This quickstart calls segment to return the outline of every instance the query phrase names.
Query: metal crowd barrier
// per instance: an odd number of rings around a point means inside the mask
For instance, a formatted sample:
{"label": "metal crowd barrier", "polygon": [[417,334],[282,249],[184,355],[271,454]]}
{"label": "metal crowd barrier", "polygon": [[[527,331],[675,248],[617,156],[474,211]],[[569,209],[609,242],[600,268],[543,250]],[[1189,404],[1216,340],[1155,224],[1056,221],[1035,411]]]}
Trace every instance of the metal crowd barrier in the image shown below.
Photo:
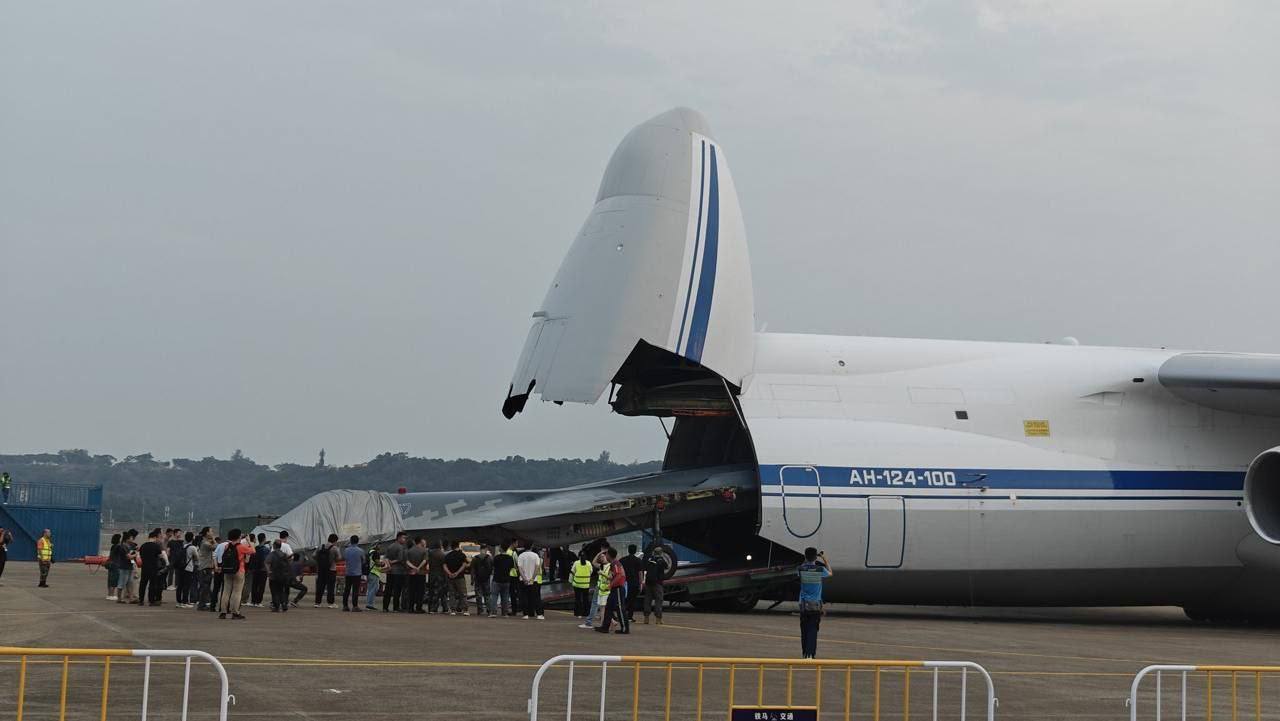
{"label": "metal crowd barrier", "polygon": [[[1212,721],[1214,716],[1214,674],[1229,675],[1230,719],[1238,721],[1242,705],[1240,675],[1249,679],[1244,685],[1244,709],[1246,714],[1252,706],[1252,717],[1259,721],[1263,714],[1262,678],[1264,674],[1280,674],[1280,666],[1186,665],[1150,665],[1138,672],[1133,681],[1126,703],[1129,707],[1131,721],[1139,719],[1138,700],[1141,683],[1149,676],[1154,675],[1154,716],[1159,721],[1163,715],[1166,697],[1170,692],[1165,683],[1165,673],[1175,674],[1175,682],[1171,690],[1175,698],[1180,720],[1186,720],[1188,713],[1188,675],[1195,674],[1191,696],[1193,704],[1199,697],[1201,677],[1203,681],[1204,704],[1201,715],[1208,721]],[[1221,706],[1227,690],[1218,690],[1218,701]]]}
{"label": "metal crowd barrier", "polygon": [[[193,659],[199,659],[211,665],[218,674],[220,685],[218,697],[218,721],[227,721],[229,703],[234,704],[235,698],[230,693],[227,673],[217,658],[205,652],[196,650],[31,648],[0,646],[0,657],[18,657],[16,701],[16,721],[23,721],[26,701],[29,666],[40,664],[56,664],[61,666],[60,683],[58,697],[58,720],[63,721],[67,718],[68,692],[72,658],[89,657],[102,657],[100,704],[100,720],[106,721],[109,705],[112,659],[122,657],[143,658],[141,702],[141,721],[147,721],[153,659],[184,659],[184,669],[181,714],[181,720],[186,721],[191,694],[191,665]],[[29,661],[29,657],[52,657],[59,660],[49,661],[35,660]]]}
{"label": "metal crowd barrier", "polygon": [[[544,681],[552,670],[564,670],[563,718],[572,721],[575,700],[598,712],[598,719],[627,717],[635,721],[640,718],[694,719],[752,718],[818,719],[820,715],[848,721],[856,716],[880,721],[881,717],[907,720],[922,701],[930,711],[929,719],[937,721],[941,708],[947,717],[967,720],[970,684],[986,691],[974,716],[993,721],[998,703],[990,674],[979,664],[963,661],[839,660],[715,657],[559,655],[544,662],[534,675],[528,706],[529,721],[538,721],[540,700],[550,707],[546,716],[558,715],[560,694],[542,693]],[[839,698],[833,700],[830,689],[824,699],[824,684],[839,689]],[[785,712],[781,715],[752,715],[766,709]],[[945,709],[939,701],[951,703]]]}

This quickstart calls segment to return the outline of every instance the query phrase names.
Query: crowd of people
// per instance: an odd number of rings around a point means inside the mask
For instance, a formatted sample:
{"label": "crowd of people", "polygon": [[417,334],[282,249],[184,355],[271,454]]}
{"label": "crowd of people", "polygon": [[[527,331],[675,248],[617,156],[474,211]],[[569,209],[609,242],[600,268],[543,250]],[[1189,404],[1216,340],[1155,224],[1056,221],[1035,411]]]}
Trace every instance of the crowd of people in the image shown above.
{"label": "crowd of people", "polygon": [[309,591],[314,594],[313,608],[337,608],[339,575],[343,577],[341,608],[348,612],[376,611],[418,614],[472,615],[493,618],[545,619],[542,595],[543,583],[567,579],[574,592],[574,615],[584,627],[607,633],[616,622],[618,633],[628,633],[636,611],[643,610],[645,624],[653,616],[662,624],[663,584],[668,568],[664,552],[641,558],[632,544],[624,557],[603,538],[585,546],[570,564],[566,548],[549,549],[512,540],[498,546],[480,545],[478,553],[467,554],[457,541],[434,541],[401,533],[390,543],[363,549],[357,535],[343,540],[331,533],[309,561],[315,572],[312,589],[303,582],[308,568],[301,552],[292,548],[287,530],[269,541],[265,533],[254,536],[233,528],[223,540],[206,527],[197,532],[155,528],[141,541],[135,528],[112,536],[107,561],[107,601],[161,607],[166,590],[174,593],[174,607],[219,613],[219,619],[244,620],[243,607],[270,607],[274,613],[297,608]]}
{"label": "crowd of people", "polygon": [[[359,536],[351,535],[343,545],[334,533],[314,552],[314,608],[334,608],[339,572],[343,575],[342,609],[349,612],[374,611],[380,590],[382,612],[469,616],[472,599],[477,617],[544,619],[542,583],[567,580],[574,593],[573,614],[580,627],[607,634],[616,622],[616,633],[627,634],[638,610],[646,623],[663,624],[664,583],[669,571],[668,556],[660,545],[644,557],[632,543],[624,556],[604,538],[585,545],[570,563],[566,548],[547,549],[513,539],[497,547],[483,544],[473,556],[463,551],[458,541],[434,541],[400,532],[391,543],[362,549]],[[107,562],[107,600],[144,606],[161,606],[164,591],[175,591],[175,607],[220,613],[219,619],[243,620],[242,607],[263,607],[269,590],[271,611],[282,613],[297,607],[309,590],[303,581],[307,569],[301,554],[291,547],[287,530],[270,542],[264,532],[254,536],[233,528],[224,541],[205,526],[197,533],[155,528],[140,545],[136,529],[112,535]],[[810,546],[798,568],[802,657],[815,659],[819,625],[825,613],[822,584],[834,574],[825,554]],[[37,543],[41,588],[46,586],[52,555],[52,535],[47,528]],[[4,571],[5,547],[13,537],[0,526],[0,575]]]}

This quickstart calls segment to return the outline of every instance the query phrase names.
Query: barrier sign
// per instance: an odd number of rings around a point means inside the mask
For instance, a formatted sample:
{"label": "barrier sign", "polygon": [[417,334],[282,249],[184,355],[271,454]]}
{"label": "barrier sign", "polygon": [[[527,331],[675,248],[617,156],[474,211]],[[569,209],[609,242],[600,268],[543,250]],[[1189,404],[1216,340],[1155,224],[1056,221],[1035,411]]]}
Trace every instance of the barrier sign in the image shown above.
{"label": "barrier sign", "polygon": [[730,721],[818,721],[817,707],[771,706],[733,706],[731,710]]}

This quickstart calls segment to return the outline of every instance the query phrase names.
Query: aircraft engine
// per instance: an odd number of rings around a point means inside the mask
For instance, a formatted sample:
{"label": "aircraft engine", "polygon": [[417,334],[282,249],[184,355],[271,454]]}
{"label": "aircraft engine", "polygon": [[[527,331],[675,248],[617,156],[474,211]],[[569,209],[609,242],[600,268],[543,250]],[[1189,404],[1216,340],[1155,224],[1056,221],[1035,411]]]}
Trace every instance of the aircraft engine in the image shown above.
{"label": "aircraft engine", "polygon": [[1262,538],[1272,544],[1280,545],[1280,445],[1260,454],[1249,464],[1244,483],[1244,503],[1248,518],[1255,532]]}

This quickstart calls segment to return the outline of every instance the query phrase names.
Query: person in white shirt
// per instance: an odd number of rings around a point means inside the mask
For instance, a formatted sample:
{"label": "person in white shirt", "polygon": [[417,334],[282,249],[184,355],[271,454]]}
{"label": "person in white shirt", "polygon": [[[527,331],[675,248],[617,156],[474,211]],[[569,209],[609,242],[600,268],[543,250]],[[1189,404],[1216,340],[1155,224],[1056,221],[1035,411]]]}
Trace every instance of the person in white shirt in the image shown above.
{"label": "person in white shirt", "polygon": [[544,620],[541,598],[540,587],[542,571],[542,560],[536,545],[532,545],[517,557],[517,566],[519,578],[524,596],[522,606],[525,612],[525,618]]}
{"label": "person in white shirt", "polygon": [[279,538],[281,545],[281,550],[286,556],[291,557],[293,556],[293,550],[288,541],[289,535],[288,531],[280,531]]}

